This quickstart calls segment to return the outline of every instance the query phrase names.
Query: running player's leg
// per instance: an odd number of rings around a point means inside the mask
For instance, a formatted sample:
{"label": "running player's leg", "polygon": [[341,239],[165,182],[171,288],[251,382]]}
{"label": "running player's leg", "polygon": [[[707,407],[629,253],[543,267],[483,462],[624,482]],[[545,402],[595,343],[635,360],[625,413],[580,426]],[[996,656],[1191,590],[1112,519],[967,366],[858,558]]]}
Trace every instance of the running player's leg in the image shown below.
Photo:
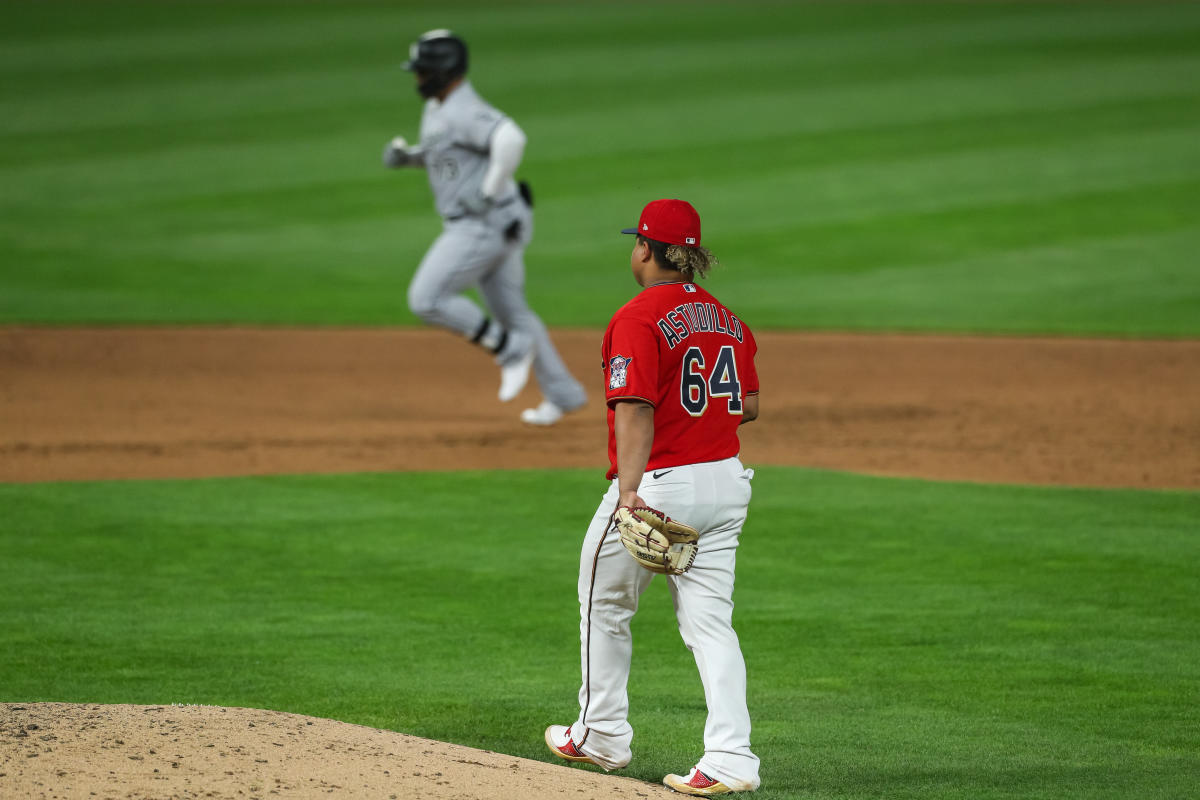
{"label": "running player's leg", "polygon": [[476,304],[462,294],[466,288],[478,282],[481,276],[503,256],[488,239],[485,227],[466,224],[458,224],[444,229],[425,254],[408,287],[408,304],[411,311],[426,323],[450,329],[472,337],[486,315]]}
{"label": "running player's leg", "polygon": [[[704,755],[697,765],[703,773],[737,790],[752,790],[759,786],[759,760],[750,749],[751,724],[746,701],[746,668],[732,620],[736,550],[750,495],[750,474],[735,458],[709,464],[694,465],[696,497],[712,499],[712,507],[698,512],[713,527],[702,530],[696,562],[686,574],[668,579],[683,642],[693,653],[703,685],[708,712],[704,733]],[[650,503],[649,492],[641,492]]]}
{"label": "running player's leg", "polygon": [[503,260],[507,252],[503,239],[496,231],[473,219],[447,226],[430,247],[408,286],[408,302],[410,310],[425,322],[455,331],[495,352],[502,360],[507,357],[506,351],[517,351],[528,345],[528,339],[524,340],[524,345],[510,338],[502,323],[491,321],[478,305],[462,294],[467,288],[475,286]]}
{"label": "running player's leg", "polygon": [[498,268],[481,279],[480,291],[489,308],[503,326],[529,335],[535,343],[534,374],[544,397],[565,411],[575,410],[586,402],[586,391],[570,372],[553,343],[544,323],[528,304],[524,290],[525,267],[523,257],[525,243],[521,242],[511,246]]}
{"label": "running player's leg", "polygon": [[632,728],[628,721],[627,684],[631,666],[632,642],[630,627],[640,595],[654,576],[630,558],[611,523],[619,494],[613,481],[590,524],[582,547],[578,587],[581,621],[581,661],[582,681],[579,695],[580,715],[571,726],[572,739],[582,751],[607,769],[616,769],[627,765],[631,759]]}

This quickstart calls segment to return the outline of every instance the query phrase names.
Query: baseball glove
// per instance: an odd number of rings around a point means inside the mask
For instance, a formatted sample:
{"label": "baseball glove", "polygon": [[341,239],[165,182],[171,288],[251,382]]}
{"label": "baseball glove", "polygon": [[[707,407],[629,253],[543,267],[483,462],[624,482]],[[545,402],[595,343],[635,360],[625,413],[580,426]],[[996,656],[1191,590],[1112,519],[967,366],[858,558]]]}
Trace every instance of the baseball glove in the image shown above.
{"label": "baseball glove", "polygon": [[615,512],[615,521],[622,543],[638,563],[653,573],[681,575],[690,569],[697,553],[698,531],[690,526],[670,518],[662,512],[652,508],[620,506]]}

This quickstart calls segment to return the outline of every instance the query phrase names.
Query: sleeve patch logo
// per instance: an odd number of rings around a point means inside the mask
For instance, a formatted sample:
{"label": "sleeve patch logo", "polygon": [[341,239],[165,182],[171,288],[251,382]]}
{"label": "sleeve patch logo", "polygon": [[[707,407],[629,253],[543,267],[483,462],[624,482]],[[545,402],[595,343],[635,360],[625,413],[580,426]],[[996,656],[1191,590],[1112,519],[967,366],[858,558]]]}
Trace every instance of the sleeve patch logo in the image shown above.
{"label": "sleeve patch logo", "polygon": [[608,387],[610,390],[623,388],[627,386],[627,368],[632,359],[631,357],[625,357],[618,355],[610,359],[610,377]]}

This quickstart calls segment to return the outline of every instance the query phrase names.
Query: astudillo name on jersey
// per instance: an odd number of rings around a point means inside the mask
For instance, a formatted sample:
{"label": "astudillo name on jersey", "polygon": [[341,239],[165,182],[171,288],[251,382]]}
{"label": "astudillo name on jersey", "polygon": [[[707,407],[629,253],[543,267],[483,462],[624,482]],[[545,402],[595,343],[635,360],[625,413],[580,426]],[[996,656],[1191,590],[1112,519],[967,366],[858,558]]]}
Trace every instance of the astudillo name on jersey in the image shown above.
{"label": "astudillo name on jersey", "polygon": [[709,332],[722,333],[733,337],[739,342],[743,341],[744,333],[742,323],[731,313],[711,302],[682,303],[659,319],[657,324],[670,349],[674,347],[693,333]]}

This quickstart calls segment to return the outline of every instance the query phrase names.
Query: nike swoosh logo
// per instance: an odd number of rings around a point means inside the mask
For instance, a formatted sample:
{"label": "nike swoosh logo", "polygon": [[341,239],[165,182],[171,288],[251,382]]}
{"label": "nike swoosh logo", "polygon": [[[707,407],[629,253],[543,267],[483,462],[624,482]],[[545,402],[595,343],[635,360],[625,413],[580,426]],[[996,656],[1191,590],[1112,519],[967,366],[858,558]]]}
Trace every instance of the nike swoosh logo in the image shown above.
{"label": "nike swoosh logo", "polygon": [[671,472],[673,470],[666,470],[661,472],[654,472],[652,475],[653,478],[657,480]]}

